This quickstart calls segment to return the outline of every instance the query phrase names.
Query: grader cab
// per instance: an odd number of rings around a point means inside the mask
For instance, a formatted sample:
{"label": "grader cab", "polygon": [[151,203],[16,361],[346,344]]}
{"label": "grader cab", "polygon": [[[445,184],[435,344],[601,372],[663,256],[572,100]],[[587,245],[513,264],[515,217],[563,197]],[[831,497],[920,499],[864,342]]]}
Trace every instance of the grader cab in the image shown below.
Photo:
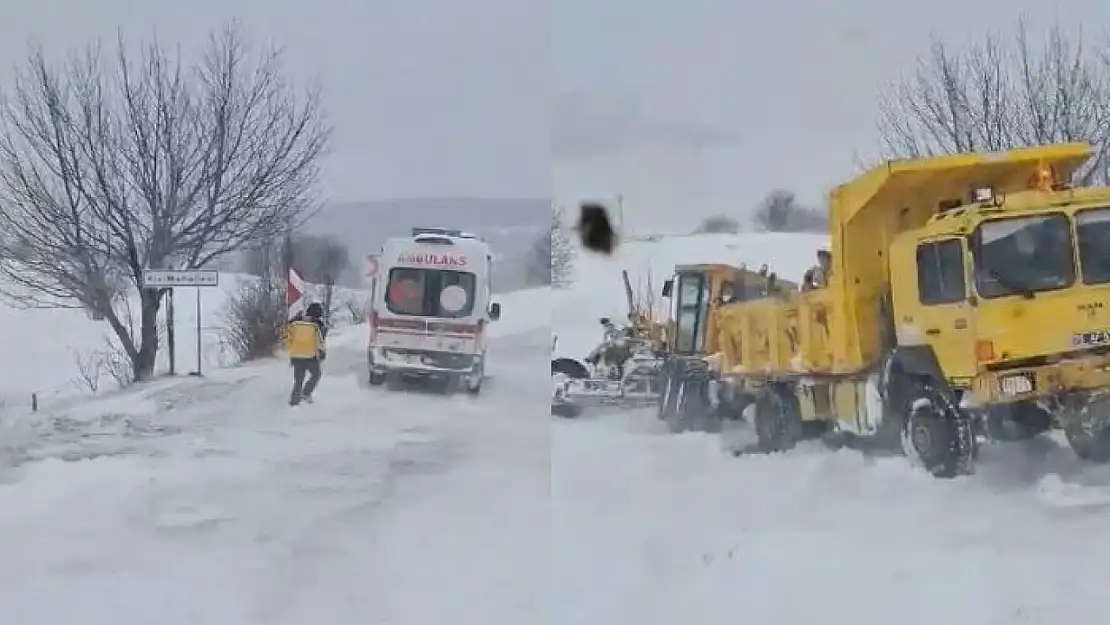
{"label": "grader cab", "polygon": [[662,296],[670,302],[665,361],[661,367],[662,387],[658,415],[672,431],[701,430],[715,431],[719,426],[710,405],[712,396],[709,383],[716,374],[720,357],[721,341],[719,310],[730,305],[758,300],[787,298],[798,291],[797,283],[780,279],[765,267],[757,271],[741,266],[713,263],[675,266],[673,277],[664,282]]}

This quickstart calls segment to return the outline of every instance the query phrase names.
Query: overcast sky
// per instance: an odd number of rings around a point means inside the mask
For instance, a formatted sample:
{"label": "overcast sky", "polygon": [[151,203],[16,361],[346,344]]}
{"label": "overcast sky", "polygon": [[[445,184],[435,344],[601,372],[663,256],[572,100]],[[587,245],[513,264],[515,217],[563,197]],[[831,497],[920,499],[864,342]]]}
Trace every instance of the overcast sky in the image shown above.
{"label": "overcast sky", "polygon": [[933,0],[926,2],[879,0],[748,0],[743,2],[719,0],[561,0],[553,5],[556,102],[557,151],[553,180],[557,198],[604,197],[623,192],[631,228],[690,230],[697,214],[747,212],[769,189],[779,186],[795,189],[804,198],[817,202],[828,187],[855,173],[854,151],[864,158],[875,154],[876,95],[879,88],[913,66],[916,57],[928,51],[931,31],[960,43],[989,28],[1014,28],[1021,14],[1049,23],[1057,13],[1064,24],[1082,25],[1092,41],[1110,24],[1110,4],[1093,0],[1034,1],[1030,0]]}
{"label": "overcast sky", "polygon": [[[959,42],[989,28],[1012,28],[1021,13],[1047,22],[1058,14],[1066,23],[1083,23],[1093,39],[1110,21],[1110,4],[1093,0],[1001,0],[906,2],[883,0],[681,0],[358,0],[96,0],[36,0],[0,3],[0,59],[20,60],[30,37],[55,48],[80,45],[97,36],[113,37],[118,25],[135,38],[157,30],[166,41],[194,42],[230,17],[243,19],[251,34],[287,44],[293,69],[301,78],[320,76],[337,134],[326,180],[332,197],[339,200],[438,195],[548,196],[571,199],[625,194],[631,226],[688,229],[695,214],[747,211],[770,187],[789,186],[811,201],[854,171],[854,156],[874,154],[875,93],[927,50],[932,30]],[[2,64],[0,79],[10,78],[9,63]]]}
{"label": "overcast sky", "polygon": [[270,38],[287,47],[292,68],[301,78],[320,77],[336,133],[326,177],[330,194],[336,200],[439,196],[546,197],[550,194],[550,15],[544,0],[123,0],[34,0],[0,2],[0,80],[9,81],[11,65],[25,57],[27,38],[36,38],[49,47],[80,46],[95,37],[114,38],[118,26],[130,37],[147,37],[157,29],[160,39],[194,44],[227,19],[240,18],[252,36]]}

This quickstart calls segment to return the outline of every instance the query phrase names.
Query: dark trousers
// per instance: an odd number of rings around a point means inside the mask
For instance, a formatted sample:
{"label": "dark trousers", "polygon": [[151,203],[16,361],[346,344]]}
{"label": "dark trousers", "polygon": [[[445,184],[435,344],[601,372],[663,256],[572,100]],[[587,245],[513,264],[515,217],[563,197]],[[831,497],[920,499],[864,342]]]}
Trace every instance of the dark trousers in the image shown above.
{"label": "dark trousers", "polygon": [[[303,397],[312,395],[321,377],[321,366],[319,358],[292,358],[291,362],[293,369],[293,387],[290,399],[290,405],[297,405]],[[308,378],[306,383],[306,373]]]}

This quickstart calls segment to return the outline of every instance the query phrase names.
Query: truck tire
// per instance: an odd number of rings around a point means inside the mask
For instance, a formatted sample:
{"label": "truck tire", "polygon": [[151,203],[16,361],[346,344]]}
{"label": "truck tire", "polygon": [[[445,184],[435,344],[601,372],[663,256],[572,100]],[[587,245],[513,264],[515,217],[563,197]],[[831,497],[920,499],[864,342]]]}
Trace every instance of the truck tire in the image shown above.
{"label": "truck tire", "polygon": [[1032,402],[1022,402],[1017,404],[993,406],[987,408],[985,416],[985,427],[987,436],[991,439],[1002,442],[1017,442],[1031,439],[1051,429],[1052,425],[1052,415]]}
{"label": "truck tire", "polygon": [[902,433],[902,447],[906,456],[937,478],[952,478],[971,473],[977,454],[977,445],[971,423],[965,414],[949,402],[937,391],[926,383],[921,385],[915,399],[910,403],[909,412],[903,420]]}
{"label": "truck tire", "polygon": [[1069,444],[1078,457],[1088,462],[1101,463],[1110,462],[1110,422],[1106,413],[1110,410],[1110,400],[1101,398],[1086,403],[1077,412],[1064,415],[1064,432]]}
{"label": "truck tire", "polygon": [[787,451],[795,447],[803,435],[803,424],[798,400],[788,386],[777,384],[770,384],[761,390],[756,400],[754,423],[760,451],[767,453]]}

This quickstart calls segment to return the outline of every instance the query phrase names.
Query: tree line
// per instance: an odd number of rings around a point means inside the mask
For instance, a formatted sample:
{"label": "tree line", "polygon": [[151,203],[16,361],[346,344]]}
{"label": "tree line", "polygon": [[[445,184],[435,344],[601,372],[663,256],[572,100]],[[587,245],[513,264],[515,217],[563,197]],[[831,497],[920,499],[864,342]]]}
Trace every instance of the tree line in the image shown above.
{"label": "tree line", "polygon": [[[1079,26],[1071,29],[1059,21],[1038,27],[1020,18],[1012,28],[992,31],[966,42],[953,42],[936,35],[915,66],[880,90],[877,129],[879,160],[931,156],[972,151],[997,151],[1017,147],[1058,142],[1085,141],[1092,145],[1094,156],[1076,175],[1077,184],[1110,184],[1110,36],[1092,42]],[[825,208],[799,205],[788,190],[777,190],[770,193],[755,211],[752,225],[760,229],[775,231],[825,231]],[[712,232],[737,232],[745,225],[725,214],[705,219],[697,231]]]}

